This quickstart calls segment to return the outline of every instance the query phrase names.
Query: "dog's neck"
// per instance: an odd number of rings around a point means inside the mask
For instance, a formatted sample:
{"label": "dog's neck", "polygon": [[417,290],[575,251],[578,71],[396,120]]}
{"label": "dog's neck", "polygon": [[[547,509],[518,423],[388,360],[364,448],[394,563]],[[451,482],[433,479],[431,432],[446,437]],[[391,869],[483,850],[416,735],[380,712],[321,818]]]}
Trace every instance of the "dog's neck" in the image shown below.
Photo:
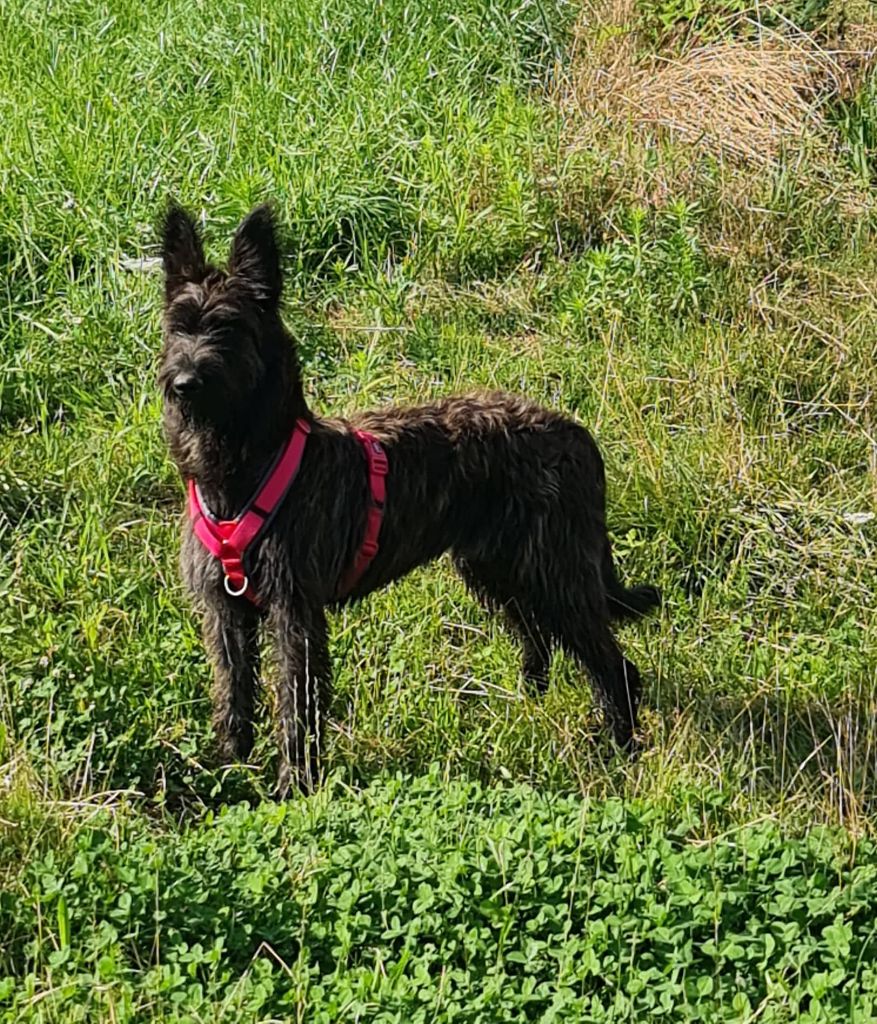
{"label": "dog's neck", "polygon": [[237,516],[254,494],[266,471],[290,435],[298,418],[311,419],[297,376],[292,382],[283,374],[267,378],[264,387],[244,417],[236,417],[221,424],[168,424],[172,453],[183,477],[194,479],[210,512],[223,520]]}

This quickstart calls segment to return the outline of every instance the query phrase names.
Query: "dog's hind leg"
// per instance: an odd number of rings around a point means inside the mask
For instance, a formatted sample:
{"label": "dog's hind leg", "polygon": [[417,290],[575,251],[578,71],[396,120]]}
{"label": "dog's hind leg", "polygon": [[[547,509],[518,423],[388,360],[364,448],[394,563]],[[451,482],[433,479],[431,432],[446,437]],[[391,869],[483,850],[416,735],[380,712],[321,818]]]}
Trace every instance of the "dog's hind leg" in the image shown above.
{"label": "dog's hind leg", "polygon": [[563,648],[587,670],[594,680],[616,742],[623,750],[632,748],[641,694],[641,681],[637,667],[623,655],[607,624],[601,624],[592,617],[587,621],[583,615],[577,624],[570,621],[560,630],[558,639]]}
{"label": "dog's hind leg", "polygon": [[320,782],[320,778],[324,717],[331,697],[331,674],[325,614],[321,608],[310,606],[306,608],[281,608],[272,614],[272,623],[276,638],[278,667],[277,690],[277,727],[279,751],[278,794],[285,797],[293,784],[305,793],[312,792]]}
{"label": "dog's hind leg", "polygon": [[592,678],[616,741],[623,749],[632,747],[641,692],[640,676],[635,665],[624,657],[610,629],[611,608],[604,590],[598,560],[580,559],[577,564],[567,557],[562,562],[558,557],[550,573],[531,571],[521,575],[518,585],[521,602],[525,601],[536,624],[537,635],[552,638],[586,670]]}
{"label": "dog's hind leg", "polygon": [[229,760],[245,760],[251,751],[253,743],[253,722],[255,695],[258,684],[259,664],[258,616],[248,610],[234,611],[224,604],[208,605],[204,620],[204,640],[214,666],[213,701],[213,722],[222,758]]}
{"label": "dog's hind leg", "polygon": [[541,628],[535,616],[527,612],[517,598],[513,596],[514,589],[503,572],[497,565],[487,562],[476,562],[457,556],[454,560],[457,568],[468,587],[481,603],[491,610],[502,610],[510,626],[522,645],[522,674],[526,683],[538,693],[544,693],[549,684],[550,645],[548,636]]}

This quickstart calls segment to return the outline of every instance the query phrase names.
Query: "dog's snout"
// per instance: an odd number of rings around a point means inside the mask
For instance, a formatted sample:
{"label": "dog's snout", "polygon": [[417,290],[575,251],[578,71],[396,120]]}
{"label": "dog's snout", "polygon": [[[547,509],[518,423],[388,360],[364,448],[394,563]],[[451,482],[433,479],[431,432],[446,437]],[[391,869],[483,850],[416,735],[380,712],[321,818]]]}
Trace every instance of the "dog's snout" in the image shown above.
{"label": "dog's snout", "polygon": [[202,383],[201,379],[197,373],[190,371],[184,371],[173,377],[172,384],[172,388],[175,394],[180,397],[189,397],[200,389]]}

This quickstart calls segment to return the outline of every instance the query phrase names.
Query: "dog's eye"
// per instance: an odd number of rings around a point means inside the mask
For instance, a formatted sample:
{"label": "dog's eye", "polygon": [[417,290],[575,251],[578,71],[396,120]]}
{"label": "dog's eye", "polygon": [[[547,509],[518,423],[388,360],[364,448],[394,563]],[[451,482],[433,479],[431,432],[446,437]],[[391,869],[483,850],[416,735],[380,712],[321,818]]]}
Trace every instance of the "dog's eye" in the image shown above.
{"label": "dog's eye", "polygon": [[189,335],[197,334],[200,328],[201,318],[201,309],[197,304],[190,302],[181,302],[172,307],[170,321],[172,330],[177,333]]}
{"label": "dog's eye", "polygon": [[236,349],[240,344],[241,336],[241,332],[232,325],[223,325],[218,327],[210,327],[206,334],[206,339],[209,343],[210,347],[220,352],[224,352]]}

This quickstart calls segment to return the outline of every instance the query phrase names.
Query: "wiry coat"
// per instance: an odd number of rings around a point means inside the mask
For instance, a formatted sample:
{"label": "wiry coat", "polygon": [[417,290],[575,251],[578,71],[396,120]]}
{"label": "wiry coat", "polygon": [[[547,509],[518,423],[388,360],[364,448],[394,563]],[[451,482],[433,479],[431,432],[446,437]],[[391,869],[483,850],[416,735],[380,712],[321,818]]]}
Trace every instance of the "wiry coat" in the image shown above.
{"label": "wiry coat", "polygon": [[[349,421],[315,418],[305,403],[294,345],[279,318],[281,271],[272,216],[265,206],[254,210],[236,232],[227,272],[207,265],[194,221],[178,207],[170,207],[162,230],[166,281],[163,347],[159,377],[165,400],[165,427],[171,452],[184,478],[194,478],[213,514],[232,519],[248,501],[299,417],[312,426],[297,478],[267,532],[250,557],[247,572],[260,598],[259,607],[224,592],[222,567],[185,525],[182,549],[183,579],[203,608],[205,640],[215,668],[214,723],[225,756],[244,758],[252,747],[254,698],[259,672],[259,625],[264,618],[274,633],[278,656],[277,702],[282,791],[293,781],[308,789],[318,777],[321,736],[331,688],[325,608],[358,599],[449,550],[465,581],[485,603],[502,609],[523,643],[525,678],[540,690],[547,686],[550,646],[558,642],[591,673],[619,745],[632,744],[640,693],[638,669],[620,652],[610,629],[610,619],[640,616],[660,600],[654,587],[623,588],[615,575],[605,521],[605,483],[601,455],[586,429],[521,397],[499,394],[452,397],[423,406],[367,411]],[[365,455],[352,427],[369,431],[383,443],[389,464],[378,554],[350,593],[341,595],[339,586],[363,539],[369,494]]]}

